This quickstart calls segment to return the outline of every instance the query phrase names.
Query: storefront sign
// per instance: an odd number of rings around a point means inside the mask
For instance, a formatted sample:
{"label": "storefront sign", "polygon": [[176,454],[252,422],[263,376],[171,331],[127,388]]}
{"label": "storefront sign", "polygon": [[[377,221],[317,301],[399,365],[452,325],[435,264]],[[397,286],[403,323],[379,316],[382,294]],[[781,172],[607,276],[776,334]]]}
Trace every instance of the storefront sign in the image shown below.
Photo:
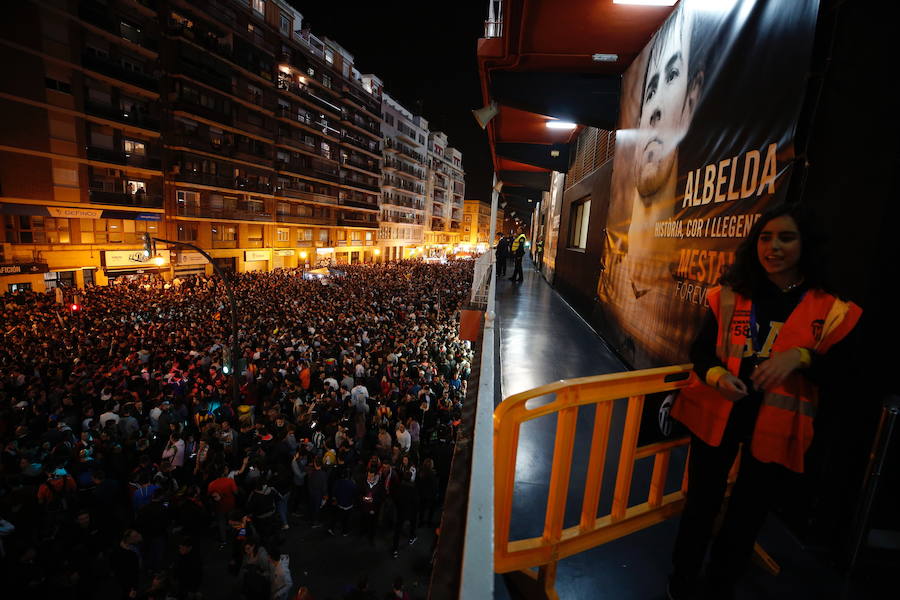
{"label": "storefront sign", "polygon": [[198,252],[183,251],[178,253],[177,258],[177,265],[205,265],[208,261],[203,255]]}
{"label": "storefront sign", "polygon": [[244,260],[248,262],[255,261],[266,261],[271,259],[271,250],[249,250],[245,251],[245,255]]}
{"label": "storefront sign", "polygon": [[45,208],[51,217],[64,218],[76,218],[97,219],[101,218],[102,210],[100,209],[91,209],[68,207],[57,207],[49,206]]}
{"label": "storefront sign", "polygon": [[15,263],[13,264],[0,264],[0,276],[7,275],[32,274],[46,273],[49,272],[49,266],[44,263]]}
{"label": "storefront sign", "polygon": [[[152,261],[144,258],[143,250],[138,249],[130,250],[103,251],[103,263],[105,267],[138,267],[155,268],[156,266]],[[170,261],[170,250],[158,250],[157,254],[162,257],[167,265]]]}
{"label": "storefront sign", "polygon": [[295,252],[293,249],[277,249],[274,251],[276,256],[294,256]]}

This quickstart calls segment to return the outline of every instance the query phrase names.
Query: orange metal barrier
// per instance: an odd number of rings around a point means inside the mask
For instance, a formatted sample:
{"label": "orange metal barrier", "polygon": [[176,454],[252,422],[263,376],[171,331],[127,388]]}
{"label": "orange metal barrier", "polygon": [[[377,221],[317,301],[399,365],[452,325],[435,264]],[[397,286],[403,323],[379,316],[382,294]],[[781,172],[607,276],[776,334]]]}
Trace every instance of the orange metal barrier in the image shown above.
{"label": "orange metal barrier", "polygon": [[[519,571],[537,581],[545,597],[558,598],[554,588],[558,561],[664,521],[681,511],[687,489],[687,470],[686,466],[679,491],[663,494],[672,449],[689,444],[689,438],[685,437],[638,447],[637,443],[645,395],[679,389],[687,385],[692,365],[688,364],[559,381],[508,397],[494,410],[495,480],[495,520],[494,569],[498,574]],[[519,433],[522,422],[558,413],[548,498],[542,537],[510,541],[509,537]],[[562,529],[568,491],[579,406],[596,405],[586,482],[579,525]],[[609,514],[597,517],[614,400],[628,398],[627,409],[611,510]],[[650,488],[646,502],[628,507],[635,461],[654,457]],[[777,574],[780,568],[757,543],[754,558],[770,573]],[[553,401],[533,408],[525,407],[529,400],[552,394],[556,396]],[[729,475],[729,482],[734,482],[739,466],[739,455]]]}
{"label": "orange metal barrier", "polygon": [[[675,390],[686,386],[691,364],[666,367],[560,381],[511,396],[503,401],[494,411],[495,475],[495,572],[504,573],[520,570],[539,581],[548,597],[555,598],[554,584],[557,561],[658,523],[678,513],[681,509],[687,484],[686,473],[680,490],[666,495],[663,490],[672,449],[689,443],[689,437],[638,447],[637,442],[645,394]],[[542,537],[510,541],[509,536],[519,431],[522,422],[558,412],[556,434],[544,528]],[[579,407],[595,403],[596,411],[580,521],[578,525],[562,529],[568,491],[576,426]],[[628,398],[627,410],[611,513],[602,517],[597,516],[614,400]],[[628,506],[635,461],[653,456],[654,462],[649,494],[646,503]],[[550,394],[557,396],[553,401],[531,409],[525,407],[528,400]],[[541,567],[537,575],[529,570],[534,567]]]}

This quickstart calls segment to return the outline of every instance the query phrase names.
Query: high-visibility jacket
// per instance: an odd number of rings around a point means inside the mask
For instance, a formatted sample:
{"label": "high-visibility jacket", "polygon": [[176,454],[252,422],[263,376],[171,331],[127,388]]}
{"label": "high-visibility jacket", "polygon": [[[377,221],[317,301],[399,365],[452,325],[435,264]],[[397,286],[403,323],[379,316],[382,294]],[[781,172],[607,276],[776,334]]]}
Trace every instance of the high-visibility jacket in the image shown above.
{"label": "high-visibility jacket", "polygon": [[527,238],[526,238],[525,234],[519,234],[512,242],[511,250],[514,255],[524,253],[524,246]]}
{"label": "high-visibility jacket", "polygon": [[[780,385],[765,391],[751,441],[751,453],[758,461],[778,463],[796,472],[803,472],[805,455],[813,436],[813,422],[818,400],[817,388],[799,372],[794,371]],[[823,354],[852,330],[862,313],[860,307],[818,290],[809,290],[784,323],[771,350],[781,352],[796,347],[804,348],[817,354]],[[698,437],[711,446],[720,445],[734,403],[692,373],[689,386],[681,390],[671,412],[672,417],[683,423]],[[735,376],[739,376],[741,361],[750,331],[751,300],[726,287],[709,290],[708,301],[719,325],[716,352],[726,369]]]}

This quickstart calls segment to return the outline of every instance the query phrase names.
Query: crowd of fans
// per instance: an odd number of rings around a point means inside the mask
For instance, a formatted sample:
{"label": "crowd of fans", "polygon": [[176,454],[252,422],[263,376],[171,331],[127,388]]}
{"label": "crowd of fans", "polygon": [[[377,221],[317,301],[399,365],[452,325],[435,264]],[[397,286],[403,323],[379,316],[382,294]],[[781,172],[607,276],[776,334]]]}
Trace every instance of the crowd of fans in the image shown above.
{"label": "crowd of fans", "polygon": [[[204,592],[204,558],[196,547],[216,542],[228,557],[235,593],[247,598],[312,598],[317,594],[291,573],[288,554],[281,551],[297,523],[349,538],[347,544],[371,543],[376,553],[383,537],[393,557],[414,542],[422,527],[435,526],[448,478],[453,441],[471,368],[471,345],[458,339],[458,311],[469,290],[473,263],[426,264],[418,261],[343,267],[340,279],[304,280],[298,270],[229,274],[238,303],[239,356],[229,355],[231,323],[223,282],[216,277],[137,281],[67,292],[65,305],[52,293],[22,292],[0,296],[0,439],[3,449],[0,471],[0,562],[6,589],[41,596],[95,597],[98,581],[113,579],[122,598],[193,598]],[[350,593],[360,598],[372,597],[363,579]],[[239,378],[239,400],[233,399],[229,369]],[[403,599],[402,580],[388,594]],[[79,295],[77,307],[69,306],[73,292]]]}

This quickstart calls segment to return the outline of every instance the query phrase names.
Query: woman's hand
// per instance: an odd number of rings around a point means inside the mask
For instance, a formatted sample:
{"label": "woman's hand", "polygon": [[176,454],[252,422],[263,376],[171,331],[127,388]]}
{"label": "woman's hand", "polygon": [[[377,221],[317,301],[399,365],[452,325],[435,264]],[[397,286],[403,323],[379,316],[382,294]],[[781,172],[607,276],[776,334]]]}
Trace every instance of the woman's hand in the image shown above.
{"label": "woman's hand", "polygon": [[746,385],[737,377],[730,373],[725,373],[720,377],[716,383],[716,389],[731,401],[737,401],[748,395],[748,391]]}
{"label": "woman's hand", "polygon": [[801,353],[798,348],[793,348],[783,352],[773,352],[770,358],[761,364],[756,368],[751,376],[754,385],[757,389],[768,390],[781,384],[790,373],[802,366]]}

